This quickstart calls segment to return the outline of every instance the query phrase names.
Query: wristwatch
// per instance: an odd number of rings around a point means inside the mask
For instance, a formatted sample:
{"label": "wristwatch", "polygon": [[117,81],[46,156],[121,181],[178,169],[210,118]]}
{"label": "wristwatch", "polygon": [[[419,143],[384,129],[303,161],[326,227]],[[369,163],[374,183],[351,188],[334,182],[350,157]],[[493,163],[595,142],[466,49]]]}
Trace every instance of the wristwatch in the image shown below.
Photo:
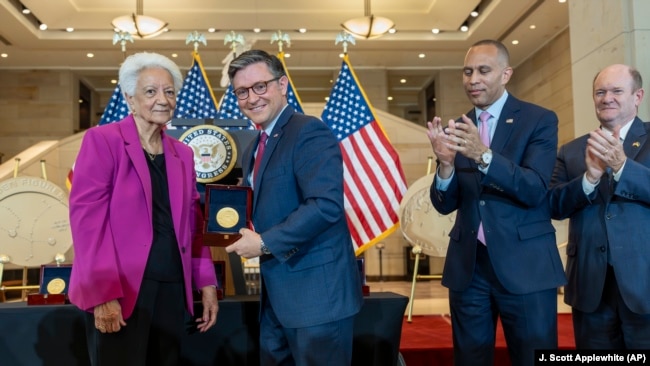
{"label": "wristwatch", "polygon": [[271,254],[271,252],[268,248],[264,243],[263,239],[260,239],[260,249],[263,254],[267,255]]}
{"label": "wristwatch", "polygon": [[480,167],[480,168],[484,169],[488,167],[491,162],[493,155],[491,149],[487,149],[484,153],[481,154],[480,159],[477,163]]}

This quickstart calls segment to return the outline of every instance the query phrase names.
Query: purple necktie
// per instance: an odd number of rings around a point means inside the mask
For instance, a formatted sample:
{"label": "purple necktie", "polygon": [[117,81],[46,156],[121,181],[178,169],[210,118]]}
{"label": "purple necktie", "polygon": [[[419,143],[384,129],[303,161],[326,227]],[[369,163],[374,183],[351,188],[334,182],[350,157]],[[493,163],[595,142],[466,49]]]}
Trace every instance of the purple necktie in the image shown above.
{"label": "purple necktie", "polygon": [[[481,120],[481,124],[479,127],[479,132],[480,138],[482,143],[488,147],[490,146],[490,132],[489,125],[487,121],[492,116],[486,111],[482,111],[479,117],[480,122]],[[486,246],[486,241],[483,228],[482,222],[480,222],[478,230],[478,240]]]}
{"label": "purple necktie", "polygon": [[265,149],[268,136],[265,132],[262,132],[258,144],[257,152],[254,163],[253,178],[254,179],[258,177],[258,172]]}

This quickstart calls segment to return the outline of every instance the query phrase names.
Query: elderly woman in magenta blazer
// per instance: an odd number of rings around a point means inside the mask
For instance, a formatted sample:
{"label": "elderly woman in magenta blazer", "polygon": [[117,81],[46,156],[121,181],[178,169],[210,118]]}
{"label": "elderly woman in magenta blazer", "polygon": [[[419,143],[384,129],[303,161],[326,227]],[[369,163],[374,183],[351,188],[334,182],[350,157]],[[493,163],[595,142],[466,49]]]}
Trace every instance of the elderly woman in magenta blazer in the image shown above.
{"label": "elderly woman in magenta blazer", "polygon": [[90,357],[93,364],[128,365],[179,365],[180,338],[185,330],[186,315],[193,314],[192,289],[198,289],[202,292],[203,313],[195,316],[198,330],[204,332],[215,324],[218,310],[215,272],[209,249],[202,245],[201,232],[202,219],[191,149],[165,134],[163,128],[172,117],[176,102],[176,94],[182,85],[182,76],[176,64],[164,56],[153,53],[138,53],[127,58],[119,70],[119,82],[132,113],[120,122],[92,128],[86,132],[75,165],[75,173],[70,196],[70,218],[75,254],[69,293],[71,302],[88,313],[87,329]]}

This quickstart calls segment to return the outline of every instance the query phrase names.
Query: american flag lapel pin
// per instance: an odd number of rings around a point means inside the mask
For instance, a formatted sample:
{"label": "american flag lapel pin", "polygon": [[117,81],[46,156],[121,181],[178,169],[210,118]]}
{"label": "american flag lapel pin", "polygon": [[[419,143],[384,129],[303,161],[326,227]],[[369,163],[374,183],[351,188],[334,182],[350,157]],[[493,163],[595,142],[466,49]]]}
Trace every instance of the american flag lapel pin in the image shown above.
{"label": "american flag lapel pin", "polygon": [[511,118],[508,119],[507,120],[506,118],[505,123],[512,124],[514,120]]}
{"label": "american flag lapel pin", "polygon": [[636,141],[634,142],[633,142],[632,146],[636,148],[640,147],[640,142]]}

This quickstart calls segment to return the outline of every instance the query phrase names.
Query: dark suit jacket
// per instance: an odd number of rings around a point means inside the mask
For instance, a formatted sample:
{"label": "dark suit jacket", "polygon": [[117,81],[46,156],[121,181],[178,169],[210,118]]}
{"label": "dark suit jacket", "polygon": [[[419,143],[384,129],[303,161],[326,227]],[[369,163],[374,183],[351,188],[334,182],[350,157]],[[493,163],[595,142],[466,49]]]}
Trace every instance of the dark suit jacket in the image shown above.
{"label": "dark suit jacket", "polygon": [[[435,179],[430,194],[433,205],[442,215],[457,210],[455,223],[450,233],[450,240],[443,273],[442,284],[453,290],[461,291],[467,288],[472,280],[475,265],[478,228],[482,219],[489,254],[494,270],[501,284],[511,293],[524,294],[560,286],[566,282],[552,224],[549,205],[546,197],[556,155],[558,120],[554,112],[517,99],[510,95],[503,108],[491,144],[493,158],[486,176],[480,172],[475,162],[457,153],[455,160],[455,171],[449,188],[445,191],[438,191]],[[473,108],[467,115],[472,120],[477,121]]]}
{"label": "dark suit jacket", "polygon": [[[343,173],[342,156],[338,142],[327,125],[316,118],[295,112],[291,106],[287,106],[280,116],[268,140],[263,158],[254,183],[253,225],[273,254],[260,257],[261,275],[265,290],[262,294],[262,300],[269,300],[281,324],[286,327],[306,327],[339,320],[356,314],[360,309],[362,302],[361,284],[345,215],[343,199]],[[243,173],[245,178],[249,176],[253,166],[253,153],[257,145],[257,139],[245,151],[243,157]]]}
{"label": "dark suit jacket", "polygon": [[631,310],[640,314],[650,314],[650,207],[650,145],[647,141],[650,124],[635,118],[624,142],[624,150],[628,158],[617,184],[608,172],[601,179],[595,191],[587,198],[582,187],[582,178],[586,170],[585,155],[588,134],[565,145],[560,149],[552,180],[551,201],[554,218],[561,219],[570,218],[567,251],[567,274],[569,281],[565,289],[565,302],[575,308],[587,312],[593,312],[599,304],[603,291],[607,266],[607,251],[609,246],[611,260],[622,298]]}

